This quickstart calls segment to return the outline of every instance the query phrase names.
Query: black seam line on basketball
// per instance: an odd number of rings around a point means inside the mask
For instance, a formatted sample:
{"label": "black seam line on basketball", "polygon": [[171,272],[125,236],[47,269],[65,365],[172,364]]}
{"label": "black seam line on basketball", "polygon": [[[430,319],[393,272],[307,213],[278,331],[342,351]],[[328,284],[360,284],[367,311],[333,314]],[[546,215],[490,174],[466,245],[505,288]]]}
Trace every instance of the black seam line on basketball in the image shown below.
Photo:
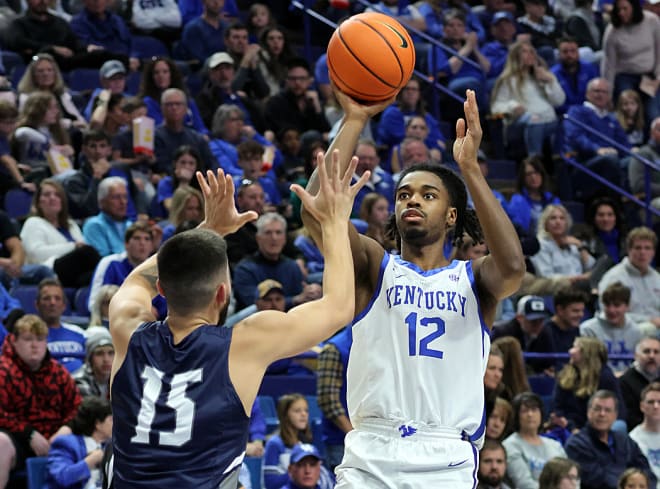
{"label": "black seam line on basketball", "polygon": [[[343,79],[339,75],[337,71],[333,66],[331,61],[329,58],[327,61],[329,70],[334,74],[335,78],[341,82],[345,86],[351,89],[355,94],[359,94],[368,97],[373,97],[372,93],[361,92],[361,91],[355,89],[351,86]],[[393,88],[391,93],[386,94],[382,97],[387,97],[394,93],[397,88]]]}
{"label": "black seam line on basketball", "polygon": [[[379,76],[363,63],[362,61],[348,45],[344,40],[341,31],[341,25],[338,31],[338,36],[340,40],[346,49],[361,66],[368,72],[385,85],[390,87],[394,89],[398,88],[398,84],[396,85],[391,84]],[[393,53],[396,60],[399,66],[401,74],[401,79],[403,75],[403,69],[401,65],[395,52],[389,44],[386,38],[379,32],[370,25],[360,20],[355,20],[363,24],[375,32],[379,36],[380,36]]]}

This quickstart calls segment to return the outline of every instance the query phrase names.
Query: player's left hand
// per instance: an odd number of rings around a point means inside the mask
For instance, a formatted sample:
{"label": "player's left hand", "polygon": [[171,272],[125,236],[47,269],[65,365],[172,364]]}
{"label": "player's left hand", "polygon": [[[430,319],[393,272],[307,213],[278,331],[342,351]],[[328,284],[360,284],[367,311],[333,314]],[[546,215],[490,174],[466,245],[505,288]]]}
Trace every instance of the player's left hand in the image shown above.
{"label": "player's left hand", "polygon": [[471,167],[478,168],[477,156],[483,133],[480,122],[479,113],[474,90],[466,90],[467,97],[464,105],[465,119],[461,118],[457,120],[456,127],[456,139],[453,146],[453,155],[462,172]]}
{"label": "player's left hand", "polygon": [[235,207],[234,198],[234,184],[231,175],[226,175],[222,169],[217,169],[217,175],[210,170],[206,172],[206,179],[202,173],[197,171],[196,176],[204,197],[205,220],[199,226],[204,227],[216,231],[222,236],[233,233],[242,227],[246,223],[257,219],[259,215],[254,211],[250,211],[239,213]]}

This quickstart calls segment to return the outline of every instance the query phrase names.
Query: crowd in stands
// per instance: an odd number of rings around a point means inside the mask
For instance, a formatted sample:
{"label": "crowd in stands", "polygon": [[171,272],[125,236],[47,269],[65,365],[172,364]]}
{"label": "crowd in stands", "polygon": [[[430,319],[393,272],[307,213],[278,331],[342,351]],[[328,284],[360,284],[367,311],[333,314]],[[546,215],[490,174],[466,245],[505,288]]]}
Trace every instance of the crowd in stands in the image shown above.
{"label": "crowd in stands", "polygon": [[[255,3],[239,0],[172,0],[122,2],[106,0],[11,0],[0,11],[0,195],[0,391],[0,489],[19,479],[27,457],[48,456],[48,488],[73,488],[101,482],[104,448],[110,445],[112,418],[107,394],[114,349],[107,329],[109,300],[127,275],[174,234],[192,228],[204,219],[203,203],[194,172],[221,168],[234,179],[238,211],[257,211],[260,219],[225,237],[234,290],[227,325],[262,309],[286,310],[321,296],[323,256],[301,224],[299,200],[288,190],[291,183],[306,184],[343,117],[330,86],[323,34],[313,34],[311,50],[304,50],[301,24],[293,27],[278,2]],[[370,3],[352,0],[344,11],[332,5],[318,12],[335,20],[366,10],[385,12],[411,28],[421,77],[411,77],[390,106],[366,127],[356,148],[356,179],[369,169],[371,178],[357,196],[351,218],[356,228],[396,254],[397,244],[387,232],[397,179],[401,170],[424,160],[456,169],[451,150],[458,98],[474,88],[488,133],[478,160],[485,176],[496,159],[513,160],[518,175],[493,190],[518,231],[529,269],[519,293],[500,303],[485,375],[486,429],[478,475],[480,488],[574,488],[654,487],[660,476],[660,276],[657,270],[658,219],[648,228],[630,200],[561,160],[567,155],[613,184],[660,207],[660,4],[655,0],[489,0],[464,2],[460,0],[384,0]],[[344,435],[352,429],[346,406],[346,371],[352,340],[349,327],[311,352],[312,364],[287,359],[271,366],[269,375],[315,376],[322,419],[312,420],[307,397],[293,392],[278,399],[276,433],[268,433],[258,401],[253,407],[247,457],[262,458],[262,485],[267,488],[333,488],[333,470],[342,460]],[[488,252],[488,244],[464,240],[458,248],[446,244],[446,258],[477,259]],[[153,316],[164,320],[168,305],[154,297]],[[31,198],[30,210],[18,209],[19,194]],[[447,93],[431,91],[430,79],[446,87]],[[250,488],[246,466],[240,482]],[[311,433],[317,420],[323,435]],[[552,388],[538,389],[540,377]],[[656,164],[648,170],[640,156]]]}

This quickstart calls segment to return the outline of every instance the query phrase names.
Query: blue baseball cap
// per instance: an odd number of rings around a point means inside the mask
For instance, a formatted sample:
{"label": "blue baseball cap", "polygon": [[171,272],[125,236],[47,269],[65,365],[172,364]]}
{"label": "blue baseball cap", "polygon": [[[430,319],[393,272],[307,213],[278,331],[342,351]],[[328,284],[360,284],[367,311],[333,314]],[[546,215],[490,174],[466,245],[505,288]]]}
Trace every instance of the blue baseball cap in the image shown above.
{"label": "blue baseball cap", "polygon": [[314,445],[305,443],[297,443],[294,447],[291,453],[290,463],[293,464],[300,462],[303,459],[307,457],[313,457],[319,460],[323,460],[318,450]]}
{"label": "blue baseball cap", "polygon": [[550,317],[551,315],[545,304],[544,299],[538,296],[528,295],[520,299],[517,306],[517,314],[522,315],[529,321]]}
{"label": "blue baseball cap", "polygon": [[507,20],[513,23],[515,22],[514,19],[513,15],[509,12],[503,11],[499,11],[494,14],[494,15],[492,19],[492,25],[496,24],[500,21],[503,20]]}

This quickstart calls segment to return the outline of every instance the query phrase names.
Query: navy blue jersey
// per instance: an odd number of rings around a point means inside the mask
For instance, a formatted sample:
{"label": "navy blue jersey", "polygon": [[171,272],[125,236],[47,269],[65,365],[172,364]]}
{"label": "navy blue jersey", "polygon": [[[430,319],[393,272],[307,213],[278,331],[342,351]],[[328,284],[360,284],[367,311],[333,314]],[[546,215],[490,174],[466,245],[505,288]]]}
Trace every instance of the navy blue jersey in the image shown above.
{"label": "navy blue jersey", "polygon": [[249,419],[229,377],[228,358],[232,329],[208,325],[199,327],[175,346],[170,329],[165,322],[149,322],[141,325],[131,336],[125,360],[115,376],[112,387],[114,466],[114,488],[175,488],[216,489],[232,470],[239,467],[244,455],[248,436]]}

